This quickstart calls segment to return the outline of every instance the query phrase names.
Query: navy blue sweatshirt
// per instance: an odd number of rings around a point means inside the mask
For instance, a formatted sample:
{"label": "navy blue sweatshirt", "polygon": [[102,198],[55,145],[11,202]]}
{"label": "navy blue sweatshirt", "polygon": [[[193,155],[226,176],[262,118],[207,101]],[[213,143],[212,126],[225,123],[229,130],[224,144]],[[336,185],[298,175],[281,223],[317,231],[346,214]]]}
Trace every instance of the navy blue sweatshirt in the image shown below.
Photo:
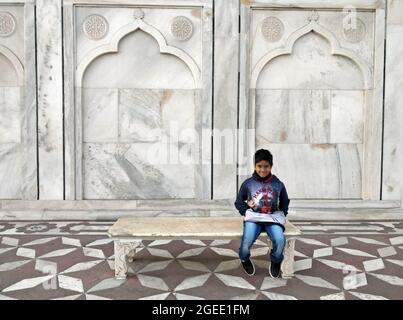
{"label": "navy blue sweatshirt", "polygon": [[241,186],[234,204],[240,214],[244,216],[247,209],[250,209],[246,202],[247,200],[254,199],[257,204],[251,210],[258,212],[263,212],[262,209],[267,208],[272,212],[279,210],[284,212],[285,217],[288,214],[289,198],[284,184],[274,175],[271,174],[267,177],[261,178],[255,170],[251,177],[244,181]]}

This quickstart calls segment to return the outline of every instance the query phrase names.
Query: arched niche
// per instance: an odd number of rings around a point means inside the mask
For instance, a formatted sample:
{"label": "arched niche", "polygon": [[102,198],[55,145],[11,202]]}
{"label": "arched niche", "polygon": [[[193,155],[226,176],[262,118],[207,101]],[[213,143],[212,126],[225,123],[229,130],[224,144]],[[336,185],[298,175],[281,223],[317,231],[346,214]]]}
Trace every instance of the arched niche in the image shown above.
{"label": "arched niche", "polygon": [[187,53],[180,49],[167,44],[165,39],[161,33],[157,29],[141,20],[137,19],[130,24],[124,26],[116,32],[108,43],[98,46],[88,52],[78,64],[76,74],[76,86],[81,87],[83,75],[88,67],[93,61],[95,59],[107,53],[117,53],[119,50],[119,46],[122,39],[138,30],[141,30],[149,35],[157,41],[159,47],[159,51],[161,54],[166,53],[175,56],[183,61],[185,65],[189,68],[193,76],[193,82],[195,87],[200,87],[201,74],[199,68],[195,62]]}
{"label": "arched niche", "polygon": [[[120,39],[119,51],[116,53],[108,53],[101,55],[91,62],[84,72],[82,87],[101,88],[109,88],[113,87],[118,88],[159,88],[186,89],[194,89],[195,85],[192,74],[190,70],[183,60],[172,54],[161,53],[158,42],[149,34],[139,29]],[[104,70],[113,70],[113,76],[108,76]]]}
{"label": "arched niche", "polygon": [[21,199],[22,195],[23,176],[22,163],[23,159],[22,146],[22,130],[21,126],[22,118],[21,101],[23,89],[23,68],[19,60],[8,48],[0,45],[0,199]]}
{"label": "arched niche", "polygon": [[275,172],[287,182],[289,191],[295,199],[343,199],[348,198],[361,199],[362,190],[364,127],[366,94],[371,85],[371,72],[355,55],[341,48],[333,35],[315,23],[292,34],[288,40],[286,46],[268,53],[257,64],[253,70],[251,80],[251,102],[253,113],[253,126],[256,130],[256,148],[267,148],[276,154]]}
{"label": "arched niche", "polygon": [[10,50],[7,47],[0,45],[0,86],[22,86],[24,79],[24,70],[23,66],[16,55]]}
{"label": "arched niche", "polygon": [[295,43],[301,38],[308,34],[314,33],[321,36],[328,41],[330,48],[330,54],[338,56],[342,56],[348,58],[358,65],[363,75],[365,87],[367,89],[372,89],[372,72],[370,68],[357,54],[350,50],[340,47],[339,41],[335,37],[332,32],[323,27],[315,21],[311,21],[310,23],[292,33],[287,39],[284,46],[272,50],[265,54],[256,64],[253,68],[250,79],[250,88],[255,90],[257,81],[264,67],[273,59],[280,56],[292,54]]}
{"label": "arched niche", "polygon": [[259,74],[256,86],[256,89],[349,89],[365,89],[365,80],[362,71],[357,63],[347,56],[331,53],[331,49],[330,42],[323,36],[315,31],[311,31],[297,39],[290,54],[283,54],[275,57],[268,61]]}
{"label": "arched niche", "polygon": [[[156,32],[147,32],[141,28],[136,28],[119,39],[117,51],[102,53],[88,64],[83,75],[80,91],[82,115],[77,117],[82,121],[78,144],[81,144],[82,162],[81,167],[83,199],[153,199],[192,198],[196,197],[195,182],[195,166],[190,164],[167,164],[166,149],[167,145],[164,141],[169,140],[171,121],[175,123],[180,130],[187,128],[195,130],[199,95],[196,89],[198,82],[198,70],[188,66],[193,64],[162,46],[162,39],[154,37]],[[189,145],[184,141],[180,141],[175,150],[181,158],[190,162]]]}

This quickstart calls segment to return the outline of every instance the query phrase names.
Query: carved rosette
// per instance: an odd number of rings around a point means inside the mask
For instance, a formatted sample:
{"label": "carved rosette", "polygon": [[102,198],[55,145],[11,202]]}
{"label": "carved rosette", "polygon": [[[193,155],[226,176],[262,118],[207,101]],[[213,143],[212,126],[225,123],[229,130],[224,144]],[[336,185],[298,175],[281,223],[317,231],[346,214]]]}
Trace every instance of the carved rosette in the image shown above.
{"label": "carved rosette", "polygon": [[357,43],[361,41],[365,36],[366,31],[364,22],[358,18],[350,19],[352,20],[348,23],[344,24],[342,28],[342,32],[344,39],[348,41],[353,43]]}
{"label": "carved rosette", "polygon": [[284,26],[281,20],[275,17],[267,17],[262,21],[261,31],[265,39],[269,41],[270,42],[275,42],[279,41],[282,37],[284,33]]}
{"label": "carved rosette", "polygon": [[89,15],[85,20],[83,24],[83,30],[85,34],[89,39],[94,40],[99,40],[105,37],[108,31],[108,23],[106,19],[102,16],[97,14],[92,14],[94,15]]}
{"label": "carved rosette", "polygon": [[0,36],[3,37],[7,37],[11,35],[12,35],[15,30],[16,26],[16,21],[13,15],[7,12],[0,12]]}
{"label": "carved rosette", "polygon": [[182,16],[177,16],[172,20],[171,27],[171,32],[173,36],[177,39],[181,41],[186,41],[190,39],[193,33],[193,25],[191,20],[186,17]]}

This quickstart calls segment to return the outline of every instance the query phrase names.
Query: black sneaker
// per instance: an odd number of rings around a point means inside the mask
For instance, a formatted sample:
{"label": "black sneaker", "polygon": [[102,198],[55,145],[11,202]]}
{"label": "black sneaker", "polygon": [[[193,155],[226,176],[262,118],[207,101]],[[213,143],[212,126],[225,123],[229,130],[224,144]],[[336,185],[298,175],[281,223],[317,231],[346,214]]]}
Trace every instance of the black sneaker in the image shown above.
{"label": "black sneaker", "polygon": [[255,268],[253,264],[250,259],[249,259],[245,261],[241,261],[243,268],[245,271],[249,276],[253,276],[255,273]]}
{"label": "black sneaker", "polygon": [[269,270],[269,273],[272,278],[278,278],[280,274],[281,263],[282,262],[278,263],[271,262]]}

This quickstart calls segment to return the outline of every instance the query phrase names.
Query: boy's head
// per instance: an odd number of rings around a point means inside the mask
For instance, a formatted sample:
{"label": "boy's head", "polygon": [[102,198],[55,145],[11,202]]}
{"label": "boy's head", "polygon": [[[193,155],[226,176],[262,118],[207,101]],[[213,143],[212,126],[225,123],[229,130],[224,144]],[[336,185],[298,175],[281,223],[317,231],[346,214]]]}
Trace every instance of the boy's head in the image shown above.
{"label": "boy's head", "polygon": [[254,158],[255,166],[255,170],[260,177],[265,177],[271,173],[271,171],[273,164],[273,157],[270,151],[265,149],[260,149],[255,152]]}

